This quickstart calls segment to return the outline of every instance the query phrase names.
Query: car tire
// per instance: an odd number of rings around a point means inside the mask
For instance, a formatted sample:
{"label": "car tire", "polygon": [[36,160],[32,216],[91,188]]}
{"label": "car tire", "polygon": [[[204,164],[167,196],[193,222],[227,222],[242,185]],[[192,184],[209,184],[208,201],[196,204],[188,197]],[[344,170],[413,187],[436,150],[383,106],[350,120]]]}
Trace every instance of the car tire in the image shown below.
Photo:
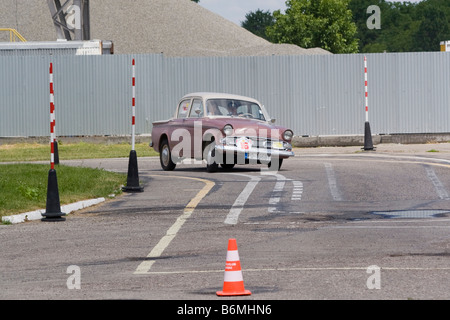
{"label": "car tire", "polygon": [[272,171],[276,171],[280,170],[283,162],[283,159],[273,159],[272,161],[268,163],[268,169]]}
{"label": "car tire", "polygon": [[171,171],[175,169],[176,165],[172,160],[172,156],[168,141],[167,140],[163,140],[160,146],[160,162],[161,166],[164,171]]}
{"label": "car tire", "polygon": [[207,145],[204,151],[205,159],[207,164],[206,169],[208,173],[216,172],[218,169],[218,165],[215,160],[215,142],[211,142],[211,143]]}

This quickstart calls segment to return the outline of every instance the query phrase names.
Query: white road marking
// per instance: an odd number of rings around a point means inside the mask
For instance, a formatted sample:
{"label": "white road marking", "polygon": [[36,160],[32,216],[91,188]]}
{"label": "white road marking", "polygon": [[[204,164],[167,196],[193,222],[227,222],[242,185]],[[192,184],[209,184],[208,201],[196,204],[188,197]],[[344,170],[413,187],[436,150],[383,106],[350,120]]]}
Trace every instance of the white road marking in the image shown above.
{"label": "white road marking", "polygon": [[[226,224],[237,224],[239,216],[244,208],[244,206],[254,189],[261,179],[260,177],[249,175],[234,173],[226,173],[229,174],[238,175],[246,177],[251,179],[243,190],[239,195],[232,206],[224,222]],[[262,173],[262,176],[275,176],[277,180],[276,184],[275,184],[271,198],[270,197],[269,202],[268,213],[277,213],[277,206],[279,203],[285,186],[285,182],[291,180],[280,174],[271,172],[269,173]],[[294,181],[295,190],[294,191],[296,194],[291,197],[296,200],[300,200],[303,189],[303,184],[299,181]]]}
{"label": "white road marking", "polygon": [[291,199],[291,201],[300,201],[302,197],[303,191],[303,183],[300,181],[293,181],[294,189],[293,188],[293,193]]}
{"label": "white road marking", "polygon": [[271,198],[269,199],[269,203],[268,212],[271,213],[276,213],[277,211],[277,206],[281,199],[282,193],[284,189],[286,179],[283,175],[277,174],[274,175],[277,177],[277,181],[273,190]]}
{"label": "white road marking", "polygon": [[162,237],[158,243],[147,256],[148,260],[144,260],[137,268],[134,274],[147,274],[156,260],[151,258],[156,258],[160,257],[163,252],[169,245],[188,218],[191,216],[199,202],[201,201],[212,188],[215,184],[211,181],[197,178],[184,177],[178,176],[169,176],[177,178],[197,180],[205,183],[205,185],[197,194],[188,204],[185,208],[182,215],[178,217],[174,224],[170,227],[166,233],[166,235]]}
{"label": "white road marking", "polygon": [[335,201],[341,201],[343,200],[341,195],[338,189],[334,171],[333,167],[331,163],[324,163],[326,170],[328,181],[330,191],[332,196]]}
{"label": "white road marking", "polygon": [[226,224],[237,224],[239,216],[244,207],[245,204],[248,198],[253,191],[256,186],[261,179],[261,178],[253,176],[241,174],[233,174],[247,177],[251,179],[243,190],[239,195],[232,206],[232,207],[224,222]]}
{"label": "white road marking", "polygon": [[445,200],[449,200],[450,198],[448,193],[443,185],[435,173],[435,172],[431,166],[427,165],[425,165],[425,169],[428,177],[434,186],[438,195],[440,199]]}
{"label": "white road marking", "polygon": [[[277,271],[275,272],[284,271],[291,272],[300,271],[356,271],[360,270],[365,271],[369,268],[367,267],[347,267],[307,267],[271,268],[249,269],[243,269],[242,272],[264,272]],[[380,267],[380,270],[393,271],[446,271],[450,270],[450,267]],[[225,271],[222,269],[220,270],[184,270],[172,271],[150,272],[146,274],[158,275],[175,274],[185,274],[208,273],[222,273]]]}

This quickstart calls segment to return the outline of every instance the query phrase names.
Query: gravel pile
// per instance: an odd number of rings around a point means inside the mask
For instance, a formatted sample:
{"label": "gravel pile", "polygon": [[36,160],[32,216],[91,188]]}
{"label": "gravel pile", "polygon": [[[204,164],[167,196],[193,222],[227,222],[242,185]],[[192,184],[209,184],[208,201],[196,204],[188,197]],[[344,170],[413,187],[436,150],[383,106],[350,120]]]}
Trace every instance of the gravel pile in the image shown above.
{"label": "gravel pile", "polygon": [[[113,40],[116,54],[142,53],[163,53],[167,56],[254,56],[279,55],[331,54],[319,48],[305,49],[294,45],[280,44],[273,44],[249,32],[245,29],[206,9],[190,0],[128,0],[124,1],[110,0],[91,0],[90,4],[91,30],[91,39]],[[0,14],[0,21],[10,22],[12,28],[17,28],[28,41],[41,41],[56,40],[56,33],[52,24],[47,2],[42,0],[6,0],[5,10]]]}
{"label": "gravel pile", "polygon": [[[329,54],[329,52],[321,49],[306,49],[293,45],[275,45],[251,33],[245,29],[189,0],[134,0],[130,6],[125,8],[129,12],[125,14],[120,5],[111,6],[112,0],[94,0],[95,8],[92,13],[92,17],[98,17],[100,21],[121,21],[120,27],[114,30],[108,29],[101,32],[97,36],[115,40],[117,52],[127,52],[127,48],[136,47],[138,52],[162,52],[168,56],[246,56],[316,54]],[[128,39],[124,39],[123,34],[124,29],[134,35]],[[110,10],[101,12],[97,10],[109,6]],[[99,32],[103,24],[95,27]]]}

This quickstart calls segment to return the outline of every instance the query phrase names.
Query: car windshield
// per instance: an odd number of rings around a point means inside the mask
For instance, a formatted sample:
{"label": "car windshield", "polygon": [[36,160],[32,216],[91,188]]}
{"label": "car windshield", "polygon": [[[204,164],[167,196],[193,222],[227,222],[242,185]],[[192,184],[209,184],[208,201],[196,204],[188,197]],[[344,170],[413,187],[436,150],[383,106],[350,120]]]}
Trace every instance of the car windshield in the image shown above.
{"label": "car windshield", "polygon": [[209,99],[206,104],[207,106],[207,114],[213,116],[222,116],[241,117],[245,117],[265,121],[265,118],[263,112],[258,104],[251,102],[242,100],[228,99]]}

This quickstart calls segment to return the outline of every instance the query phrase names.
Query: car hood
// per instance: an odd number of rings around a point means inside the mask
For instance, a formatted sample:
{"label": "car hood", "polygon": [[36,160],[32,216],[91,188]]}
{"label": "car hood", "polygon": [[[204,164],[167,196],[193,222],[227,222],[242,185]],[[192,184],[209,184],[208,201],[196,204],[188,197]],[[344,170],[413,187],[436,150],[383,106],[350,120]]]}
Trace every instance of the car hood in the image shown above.
{"label": "car hood", "polygon": [[255,136],[265,138],[269,138],[283,140],[282,136],[287,128],[282,126],[275,125],[271,123],[243,118],[235,117],[212,117],[210,118],[205,118],[206,122],[215,127],[222,129],[226,124],[232,125],[233,129],[234,129],[233,136]]}

